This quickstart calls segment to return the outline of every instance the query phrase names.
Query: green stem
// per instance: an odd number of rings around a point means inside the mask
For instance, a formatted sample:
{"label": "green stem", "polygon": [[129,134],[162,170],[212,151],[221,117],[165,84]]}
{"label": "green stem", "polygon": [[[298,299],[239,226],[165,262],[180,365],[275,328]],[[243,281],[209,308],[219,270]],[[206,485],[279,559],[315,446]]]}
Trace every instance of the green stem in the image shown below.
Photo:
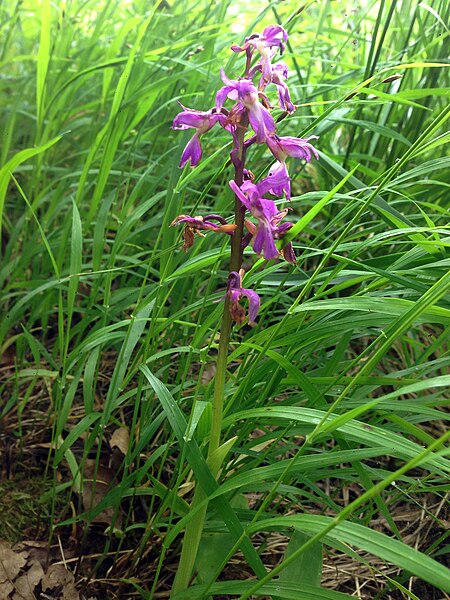
{"label": "green stem", "polygon": [[[208,449],[207,460],[212,473],[216,477],[221,465],[214,460],[214,454],[220,445],[220,440],[222,424],[225,386],[229,346],[232,324],[228,298],[226,298],[220,331],[218,354],[216,364],[215,384],[212,405],[212,420],[210,438]],[[207,502],[204,507],[196,512],[186,527],[179,564],[172,589],[171,596],[175,595],[188,587],[190,583],[206,517]],[[235,220],[236,228],[232,237],[230,263],[230,271],[239,271],[242,264],[242,241],[244,226],[245,208],[236,196],[235,201]],[[245,158],[244,137],[248,122],[246,116],[239,126],[237,134],[238,164],[235,168],[234,180],[240,187],[244,180],[244,168]],[[205,500],[206,495],[202,488],[197,484],[191,505],[192,510]]]}
{"label": "green stem", "polygon": [[[229,345],[232,323],[228,298],[225,301],[221,327],[216,365],[215,383],[212,407],[212,422],[208,452],[209,460],[220,444],[220,436],[222,424],[224,393],[228,356]],[[237,227],[232,237],[230,264],[230,271],[239,271],[242,264],[242,241],[244,225],[245,208],[236,196],[235,201],[235,223]],[[244,178],[244,167],[245,159],[244,136],[247,123],[238,130],[239,158],[239,165],[235,169],[235,181],[238,186],[242,185]]]}
{"label": "green stem", "polygon": [[212,404],[212,419],[208,452],[208,460],[220,445],[220,438],[222,423],[224,390],[225,386],[229,343],[231,332],[231,317],[228,305],[228,301],[226,299],[220,334],[217,360],[216,363],[215,384],[214,393]]}
{"label": "green stem", "polygon": [[[205,507],[196,512],[191,520],[187,524],[183,541],[179,565],[175,577],[171,592],[171,597],[184,590],[189,586],[202,533],[206,515],[207,505]],[[196,486],[191,506],[192,510],[205,499],[206,495],[200,486]]]}

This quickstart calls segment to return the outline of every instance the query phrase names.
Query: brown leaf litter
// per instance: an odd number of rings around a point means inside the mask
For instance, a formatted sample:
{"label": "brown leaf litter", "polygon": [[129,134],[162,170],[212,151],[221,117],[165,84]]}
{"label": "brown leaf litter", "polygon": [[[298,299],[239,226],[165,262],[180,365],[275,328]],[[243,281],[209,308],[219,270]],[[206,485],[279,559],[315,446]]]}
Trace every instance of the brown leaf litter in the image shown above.
{"label": "brown leaf litter", "polygon": [[24,542],[13,547],[7,543],[0,540],[0,599],[5,600],[35,600],[36,598],[56,600],[80,600],[80,596],[76,589],[73,575],[62,563],[56,563],[46,566],[48,555],[46,542]]}

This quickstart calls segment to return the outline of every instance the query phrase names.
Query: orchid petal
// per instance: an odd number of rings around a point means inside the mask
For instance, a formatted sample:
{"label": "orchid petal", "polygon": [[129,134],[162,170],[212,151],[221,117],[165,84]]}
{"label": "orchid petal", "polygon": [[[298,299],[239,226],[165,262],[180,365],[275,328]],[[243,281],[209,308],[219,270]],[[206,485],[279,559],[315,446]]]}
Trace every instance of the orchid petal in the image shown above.
{"label": "orchid petal", "polygon": [[243,194],[241,190],[234,180],[232,180],[228,183],[233,191],[238,198],[247,209],[247,210],[251,210],[251,205],[247,197]]}
{"label": "orchid petal", "polygon": [[179,167],[182,168],[190,161],[192,167],[196,166],[200,160],[202,156],[202,150],[198,134],[196,133],[189,141],[185,148],[183,152],[180,160]]}
{"label": "orchid petal", "polygon": [[269,111],[258,103],[250,108],[249,109],[249,121],[256,135],[256,143],[262,143],[266,142],[267,137],[275,132],[275,123]]}
{"label": "orchid petal", "polygon": [[289,242],[282,250],[282,254],[285,260],[291,264],[292,264],[296,265],[297,261],[297,258],[294,251],[293,247],[292,242]]}
{"label": "orchid petal", "polygon": [[254,291],[249,289],[242,288],[241,293],[247,297],[249,301],[249,324],[253,324],[255,321],[259,311],[260,307],[260,298],[258,294]]}
{"label": "orchid petal", "polygon": [[260,195],[263,196],[269,192],[280,197],[285,193],[288,201],[290,200],[290,178],[285,163],[277,162],[270,168],[268,177],[267,177],[257,184]]}
{"label": "orchid petal", "polygon": [[282,26],[278,25],[268,25],[263,31],[261,37],[268,41],[265,43],[281,43],[281,39],[286,43],[288,39],[288,35],[286,31]]}
{"label": "orchid petal", "polygon": [[233,100],[237,100],[237,92],[233,86],[224,86],[217,92],[216,97],[216,110],[220,110],[228,97]]}
{"label": "orchid petal", "polygon": [[269,223],[260,223],[253,243],[253,247],[254,251],[258,254],[264,253],[264,258],[268,260],[279,257],[279,253],[276,247],[271,229]]}

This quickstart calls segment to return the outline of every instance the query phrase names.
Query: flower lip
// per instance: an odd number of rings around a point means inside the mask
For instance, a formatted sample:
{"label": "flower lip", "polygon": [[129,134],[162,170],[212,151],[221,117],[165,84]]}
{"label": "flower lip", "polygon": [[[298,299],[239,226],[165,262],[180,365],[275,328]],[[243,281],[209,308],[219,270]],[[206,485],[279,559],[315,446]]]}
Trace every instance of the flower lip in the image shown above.
{"label": "flower lip", "polygon": [[260,306],[260,299],[258,294],[254,291],[250,289],[242,288],[242,278],[244,274],[244,270],[242,269],[238,272],[232,271],[229,275],[227,285],[227,292],[221,299],[227,298],[229,302],[229,308],[232,319],[241,325],[245,319],[245,309],[241,306],[240,301],[243,296],[247,297],[249,304],[248,317],[249,315],[249,325],[254,326],[256,318],[258,314]]}
{"label": "flower lip", "polygon": [[290,113],[293,113],[296,109],[295,105],[291,101],[289,89],[286,83],[288,76],[288,71],[287,66],[283,63],[277,63],[272,70],[272,83],[276,85],[278,90],[278,94],[279,102],[280,107]]}

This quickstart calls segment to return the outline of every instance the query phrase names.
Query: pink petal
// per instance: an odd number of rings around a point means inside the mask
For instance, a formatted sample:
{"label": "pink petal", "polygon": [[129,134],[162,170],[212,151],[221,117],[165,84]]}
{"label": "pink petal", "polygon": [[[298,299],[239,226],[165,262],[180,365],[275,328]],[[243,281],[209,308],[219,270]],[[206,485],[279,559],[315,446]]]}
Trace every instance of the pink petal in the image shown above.
{"label": "pink petal", "polygon": [[184,150],[180,159],[179,168],[183,168],[187,162],[191,161],[191,167],[196,166],[200,160],[202,155],[202,150],[199,137],[196,133],[189,141]]}

